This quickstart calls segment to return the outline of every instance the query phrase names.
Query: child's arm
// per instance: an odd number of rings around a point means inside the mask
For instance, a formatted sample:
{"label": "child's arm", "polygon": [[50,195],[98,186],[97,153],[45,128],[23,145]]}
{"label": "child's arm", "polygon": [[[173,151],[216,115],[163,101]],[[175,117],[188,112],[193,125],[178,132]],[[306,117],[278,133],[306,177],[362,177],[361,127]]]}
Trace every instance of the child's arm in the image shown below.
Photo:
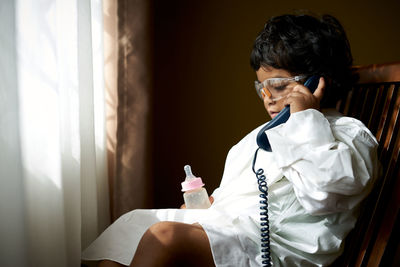
{"label": "child's arm", "polygon": [[351,118],[340,118],[330,123],[321,112],[312,109],[294,113],[285,125],[267,131],[276,161],[286,177],[292,182],[297,198],[306,210],[313,214],[320,214],[336,212],[352,209],[363,199],[370,190],[372,182],[377,175],[378,163],[376,151],[377,143],[367,128],[360,122]]}

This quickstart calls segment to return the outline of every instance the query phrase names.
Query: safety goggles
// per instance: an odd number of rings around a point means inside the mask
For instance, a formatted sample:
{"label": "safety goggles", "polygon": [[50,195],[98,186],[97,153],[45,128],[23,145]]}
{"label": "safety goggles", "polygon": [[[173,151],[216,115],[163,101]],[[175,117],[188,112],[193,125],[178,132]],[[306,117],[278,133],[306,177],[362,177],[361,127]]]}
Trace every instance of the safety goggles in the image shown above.
{"label": "safety goggles", "polygon": [[271,78],[267,79],[262,82],[255,81],[255,88],[257,93],[262,100],[267,96],[273,101],[278,101],[284,97],[290,92],[293,87],[289,85],[295,82],[298,82],[305,79],[308,76],[302,75],[297,75],[299,76],[280,78]]}

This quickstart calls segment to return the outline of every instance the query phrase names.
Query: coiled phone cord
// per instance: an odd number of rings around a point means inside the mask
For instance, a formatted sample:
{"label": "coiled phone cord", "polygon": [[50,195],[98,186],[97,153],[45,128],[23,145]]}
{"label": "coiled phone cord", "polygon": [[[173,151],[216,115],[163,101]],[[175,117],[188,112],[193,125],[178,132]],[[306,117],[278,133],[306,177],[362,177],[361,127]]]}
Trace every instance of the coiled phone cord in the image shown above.
{"label": "coiled phone cord", "polygon": [[260,203],[261,204],[260,208],[261,212],[260,211],[261,239],[261,251],[262,263],[264,267],[267,267],[271,266],[270,241],[269,216],[268,218],[268,188],[266,178],[264,174],[264,170],[260,167],[256,172],[255,168],[255,164],[258,152],[260,148],[258,148],[255,153],[252,165],[252,169],[255,174],[257,178],[258,186],[260,193],[261,191],[260,198],[261,198]]}

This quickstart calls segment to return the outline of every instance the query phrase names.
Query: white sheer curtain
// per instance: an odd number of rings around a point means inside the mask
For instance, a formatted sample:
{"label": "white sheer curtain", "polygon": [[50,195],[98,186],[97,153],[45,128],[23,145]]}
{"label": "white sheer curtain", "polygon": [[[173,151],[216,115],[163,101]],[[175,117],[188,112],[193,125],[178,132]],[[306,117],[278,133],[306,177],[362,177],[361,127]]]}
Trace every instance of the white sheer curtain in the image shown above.
{"label": "white sheer curtain", "polygon": [[0,7],[0,177],[0,266],[80,266],[80,252],[108,225],[109,209],[105,146],[104,113],[104,99],[102,29],[102,0],[1,0]]}

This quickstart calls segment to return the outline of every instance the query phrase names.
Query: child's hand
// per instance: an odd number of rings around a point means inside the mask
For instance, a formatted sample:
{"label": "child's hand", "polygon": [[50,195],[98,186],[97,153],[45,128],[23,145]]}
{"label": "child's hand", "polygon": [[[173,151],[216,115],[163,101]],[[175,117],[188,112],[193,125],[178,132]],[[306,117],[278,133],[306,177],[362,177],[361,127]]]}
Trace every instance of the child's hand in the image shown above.
{"label": "child's hand", "polygon": [[290,104],[290,112],[293,113],[312,108],[318,110],[320,106],[320,102],[324,94],[325,85],[325,81],[323,77],[320,77],[318,86],[313,95],[308,88],[303,85],[299,84],[294,87],[292,92],[288,94],[284,102],[285,106]]}
{"label": "child's hand", "polygon": [[[209,196],[209,200],[211,204],[214,202],[214,198],[211,196]],[[184,204],[182,204],[180,208],[181,209],[186,209],[186,205]]]}

